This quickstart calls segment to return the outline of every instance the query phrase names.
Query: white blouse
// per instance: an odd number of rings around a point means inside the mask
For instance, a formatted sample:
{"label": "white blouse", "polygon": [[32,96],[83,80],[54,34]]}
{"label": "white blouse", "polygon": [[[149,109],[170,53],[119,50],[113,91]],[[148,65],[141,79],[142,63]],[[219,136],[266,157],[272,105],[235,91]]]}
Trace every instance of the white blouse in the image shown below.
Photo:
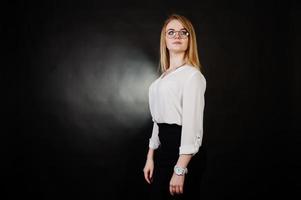
{"label": "white blouse", "polygon": [[160,144],[158,123],[178,124],[182,126],[181,137],[181,141],[179,149],[179,154],[190,154],[195,155],[198,151],[202,143],[203,133],[203,114],[205,102],[206,79],[200,71],[194,67],[186,64],[163,76],[163,74],[152,83],[149,87],[149,107],[152,118],[153,124],[152,134],[149,140],[149,147],[156,150]]}

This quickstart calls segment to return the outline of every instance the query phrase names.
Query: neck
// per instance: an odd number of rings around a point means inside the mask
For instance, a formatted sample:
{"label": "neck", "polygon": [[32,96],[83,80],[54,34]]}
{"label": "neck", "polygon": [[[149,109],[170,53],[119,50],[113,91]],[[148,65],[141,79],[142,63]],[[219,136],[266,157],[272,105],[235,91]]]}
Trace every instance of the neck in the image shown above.
{"label": "neck", "polygon": [[169,69],[172,69],[182,65],[183,63],[184,65],[185,60],[185,58],[184,60],[185,52],[170,52],[170,62]]}

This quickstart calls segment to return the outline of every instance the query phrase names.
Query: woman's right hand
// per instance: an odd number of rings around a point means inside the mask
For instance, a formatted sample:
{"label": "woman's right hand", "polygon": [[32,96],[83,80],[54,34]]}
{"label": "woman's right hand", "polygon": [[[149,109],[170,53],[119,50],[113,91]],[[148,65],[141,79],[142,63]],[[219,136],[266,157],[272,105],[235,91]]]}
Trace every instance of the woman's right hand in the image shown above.
{"label": "woman's right hand", "polygon": [[145,180],[150,184],[151,184],[153,176],[154,166],[154,162],[152,158],[148,158],[146,161],[144,169],[143,168],[144,176]]}

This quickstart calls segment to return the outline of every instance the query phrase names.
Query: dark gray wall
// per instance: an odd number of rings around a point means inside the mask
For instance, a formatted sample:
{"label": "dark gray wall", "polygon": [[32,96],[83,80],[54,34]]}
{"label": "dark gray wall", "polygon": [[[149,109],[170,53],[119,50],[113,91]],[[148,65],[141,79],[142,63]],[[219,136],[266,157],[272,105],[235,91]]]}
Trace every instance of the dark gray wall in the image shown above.
{"label": "dark gray wall", "polygon": [[[8,25],[13,45],[17,45],[11,60],[17,66],[10,68],[14,76],[4,79],[10,85],[6,89],[12,100],[7,104],[15,107],[17,119],[9,127],[17,130],[17,135],[8,134],[10,140],[4,144],[6,161],[3,166],[12,170],[4,173],[5,191],[12,196],[30,197],[34,199],[117,199],[131,197],[146,200],[147,186],[142,173],[152,127],[147,98],[148,86],[156,78],[159,55],[159,35],[163,21],[172,11],[189,17],[196,29],[200,59],[204,67],[204,74],[207,80],[206,101],[204,125],[204,140],[206,166],[200,191],[205,199],[253,199],[295,195],[299,189],[297,172],[300,167],[298,134],[300,130],[298,119],[300,92],[300,59],[297,55],[300,50],[300,9],[295,1],[209,1],[146,1],[138,3],[131,1],[52,1],[34,2],[23,1],[11,6],[14,11],[10,13],[14,26]],[[11,109],[5,109],[6,114],[11,114]]]}

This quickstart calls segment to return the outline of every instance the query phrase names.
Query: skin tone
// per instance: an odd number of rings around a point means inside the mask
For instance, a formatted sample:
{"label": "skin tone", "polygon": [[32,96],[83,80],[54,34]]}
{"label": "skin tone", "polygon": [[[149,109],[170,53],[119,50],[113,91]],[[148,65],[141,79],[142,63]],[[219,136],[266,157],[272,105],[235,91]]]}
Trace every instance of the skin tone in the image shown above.
{"label": "skin tone", "polygon": [[[170,59],[170,64],[169,69],[165,72],[167,73],[173,70],[184,63],[185,52],[188,47],[188,38],[182,38],[179,36],[179,32],[177,32],[174,38],[170,38],[165,35],[166,40],[166,44],[169,51]],[[143,170],[145,179],[147,183],[151,184],[153,180],[154,163],[154,159],[155,149],[149,148],[146,161],[145,166]],[[185,175],[180,176],[173,173],[172,178],[171,176],[169,190],[171,195],[180,194],[184,193],[184,185]],[[192,157],[192,154],[180,154],[176,164],[178,166],[185,168],[187,167]],[[173,29],[173,30],[178,31],[184,29],[183,25],[177,20],[173,20],[168,23],[166,27],[166,31]]]}
{"label": "skin tone", "polygon": [[[185,51],[187,50],[188,46],[188,38],[182,38],[179,36],[179,32],[177,32],[174,38],[171,38],[167,37],[167,32],[165,36],[167,49],[169,50],[169,54],[170,56],[169,60],[170,65],[167,71],[165,73],[164,71],[163,77],[176,68],[184,63]],[[165,31],[166,29],[166,32],[171,30],[175,31],[186,30],[178,20],[171,20],[167,25]]]}

